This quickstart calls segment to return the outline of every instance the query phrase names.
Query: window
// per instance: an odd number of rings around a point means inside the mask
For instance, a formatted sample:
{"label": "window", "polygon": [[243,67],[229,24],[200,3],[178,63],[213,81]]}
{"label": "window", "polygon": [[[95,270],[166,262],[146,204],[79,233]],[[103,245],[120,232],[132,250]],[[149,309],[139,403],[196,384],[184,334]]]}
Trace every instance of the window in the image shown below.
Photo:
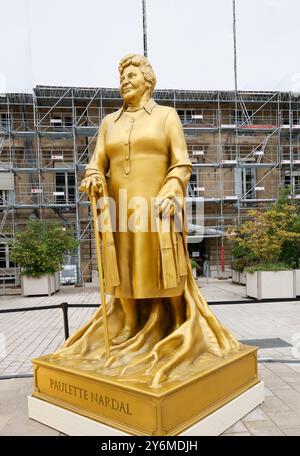
{"label": "window", "polygon": [[290,151],[290,146],[288,145],[282,145],[280,149],[281,151],[281,156],[282,160],[291,160],[289,159],[296,160],[300,160],[300,147],[297,145],[292,146],[292,151]]}
{"label": "window", "polygon": [[195,187],[197,187],[197,173],[193,172],[192,173],[190,179],[190,184],[193,190],[194,190]]}
{"label": "window", "polygon": [[177,112],[180,118],[182,123],[184,124],[191,123],[192,121],[192,117],[194,112],[191,110],[178,110]]}
{"label": "window", "polygon": [[242,189],[243,197],[246,199],[250,199],[255,198],[255,169],[249,168],[243,168],[242,171]]}
{"label": "window", "polygon": [[72,116],[68,115],[64,116],[63,114],[56,114],[58,115],[53,115],[50,122],[54,129],[63,127],[70,128],[73,126]]}
{"label": "window", "polygon": [[179,116],[182,123],[184,124],[185,122],[185,111],[183,110],[178,110],[177,112]]}
{"label": "window", "polygon": [[9,247],[7,243],[0,243],[0,268],[5,268],[14,267],[14,263],[9,261]]}
{"label": "window", "polygon": [[290,186],[291,188],[291,193],[298,195],[300,194],[300,174],[299,172],[295,172],[291,174],[292,173],[288,172],[284,175],[284,184],[286,187]]}
{"label": "window", "polygon": [[281,110],[280,112],[281,124],[284,125],[289,125],[290,123],[290,114],[289,110]]}
{"label": "window", "polygon": [[293,125],[299,125],[300,123],[300,112],[295,110],[293,110],[292,113],[292,119]]}
{"label": "window", "polygon": [[186,123],[188,123],[192,121],[193,111],[191,110],[186,110],[185,113],[185,117]]}
{"label": "window", "polygon": [[55,182],[56,202],[59,203],[64,204],[66,199],[66,190],[65,173],[56,173],[55,178]]}
{"label": "window", "polygon": [[8,203],[8,190],[0,190],[0,212],[2,212],[5,206],[6,207]]}
{"label": "window", "polygon": [[6,268],[6,248],[5,244],[0,244],[0,268]]}
{"label": "window", "polygon": [[64,126],[68,128],[72,127],[73,126],[72,117],[64,117]]}
{"label": "window", "polygon": [[293,186],[294,193],[298,195],[299,193],[300,195],[300,177],[298,174],[297,176],[293,176],[294,179]]}
{"label": "window", "polygon": [[11,114],[9,113],[1,113],[1,124],[2,128],[7,129],[10,127],[11,121]]}
{"label": "window", "polygon": [[73,173],[68,173],[67,181],[68,183],[68,199],[70,203],[75,203],[75,174]]}
{"label": "window", "polygon": [[60,172],[55,174],[56,200],[56,204],[74,204],[76,195],[75,188],[75,174],[66,172]]}
{"label": "window", "polygon": [[53,115],[50,122],[53,127],[54,128],[61,127],[62,125],[62,117],[57,115],[54,116]]}
{"label": "window", "polygon": [[299,146],[293,149],[293,153],[292,156],[293,160],[300,160],[300,150]]}
{"label": "window", "polygon": [[290,146],[288,145],[281,145],[280,147],[281,155],[281,159],[284,160],[290,160]]}

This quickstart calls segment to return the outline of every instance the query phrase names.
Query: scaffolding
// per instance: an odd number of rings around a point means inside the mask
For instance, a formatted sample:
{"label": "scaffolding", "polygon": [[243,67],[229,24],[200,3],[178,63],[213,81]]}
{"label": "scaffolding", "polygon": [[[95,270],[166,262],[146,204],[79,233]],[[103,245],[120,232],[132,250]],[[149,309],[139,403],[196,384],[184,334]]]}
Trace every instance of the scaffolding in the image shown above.
{"label": "scaffolding", "polygon": [[[249,208],[264,208],[277,198],[280,186],[291,185],[291,197],[300,199],[300,94],[281,92],[196,91],[188,90],[155,90],[154,95],[156,102],[176,108],[184,129],[193,171],[188,188],[188,196],[192,202],[203,198],[205,210],[204,241],[190,243],[190,252],[192,256],[198,251],[204,252],[210,263],[211,274],[219,276],[230,271],[230,247],[227,243],[225,233],[228,226],[245,220]],[[1,94],[0,100],[0,283],[11,283],[13,276],[18,284],[18,270],[9,262],[9,242],[28,218],[44,218],[56,220],[72,228],[80,244],[77,255],[71,258],[76,268],[76,281],[79,285],[92,278],[95,267],[94,250],[89,204],[85,196],[79,192],[79,184],[94,149],[99,126],[104,116],[118,109],[122,102],[118,90],[113,88],[86,88],[37,86],[31,94]],[[193,209],[190,216],[191,239],[198,222],[193,219]],[[225,265],[220,266],[220,248],[225,246]]]}

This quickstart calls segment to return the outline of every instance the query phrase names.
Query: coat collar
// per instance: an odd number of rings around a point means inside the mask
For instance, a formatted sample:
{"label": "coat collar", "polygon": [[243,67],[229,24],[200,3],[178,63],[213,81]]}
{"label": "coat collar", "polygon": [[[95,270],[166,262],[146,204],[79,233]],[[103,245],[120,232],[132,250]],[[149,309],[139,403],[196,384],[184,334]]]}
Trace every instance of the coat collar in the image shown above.
{"label": "coat collar", "polygon": [[[152,111],[157,104],[153,98],[150,98],[148,102],[144,105],[143,109],[150,115],[151,115]],[[120,109],[116,112],[116,116],[114,120],[114,122],[118,122],[116,121],[120,118],[124,111],[126,107],[126,105],[124,104],[121,109]]]}

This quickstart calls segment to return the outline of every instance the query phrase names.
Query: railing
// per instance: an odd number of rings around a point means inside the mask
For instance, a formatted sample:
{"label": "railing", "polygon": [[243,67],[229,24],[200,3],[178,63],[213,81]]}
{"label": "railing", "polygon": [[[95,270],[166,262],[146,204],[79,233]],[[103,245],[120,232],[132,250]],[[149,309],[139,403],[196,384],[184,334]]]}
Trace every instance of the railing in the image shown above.
{"label": "railing", "polygon": [[[222,126],[232,126],[245,128],[260,127],[274,128],[281,126],[300,127],[300,111],[285,109],[261,109],[261,106],[254,106],[247,110],[239,107],[236,114],[234,107],[227,108],[222,105],[219,110],[214,105],[213,107],[189,109],[178,105],[177,110],[183,125],[195,124],[204,125],[215,127]],[[32,111],[27,112],[26,118],[18,112],[11,111],[8,118],[0,122],[0,130],[5,131],[19,131],[34,130],[38,127],[41,130],[52,131],[57,128],[60,131],[68,131],[74,127],[94,126],[98,127],[101,120],[105,115],[115,112],[121,107],[121,99],[119,105],[99,107],[99,102],[91,103],[86,106],[75,106],[74,117],[71,106],[64,107],[62,106],[48,107],[37,106],[37,116],[36,119]],[[8,111],[0,111],[5,115]]]}
{"label": "railing", "polygon": [[36,184],[19,184],[16,189],[14,204],[22,206],[52,206],[71,205],[75,206],[76,202],[76,186],[71,186],[59,185],[43,183],[42,185]]}
{"label": "railing", "polygon": [[[190,159],[195,164],[201,164],[209,166],[215,164],[221,164],[227,160],[238,160],[256,163],[272,163],[293,160],[294,164],[300,164],[300,144],[292,145],[290,154],[290,145],[278,145],[273,143],[269,144],[258,144],[256,138],[253,138],[253,145],[236,144],[222,144],[218,145],[210,144],[192,144],[188,143],[187,147]],[[2,167],[6,169],[38,169],[40,168],[44,170],[62,168],[68,170],[74,169],[76,162],[85,165],[90,161],[95,146],[96,135],[88,146],[77,145],[77,157],[75,157],[73,148],[42,148],[41,150],[35,149],[2,149],[0,156],[0,162]]]}
{"label": "railing", "polygon": [[[290,160],[290,149],[289,145],[277,145],[274,137],[268,141],[266,140],[258,143],[256,136],[252,141],[253,145],[246,144],[222,144],[218,145],[210,144],[194,144],[188,143],[187,147],[190,158],[193,164],[200,165],[204,167],[208,167],[216,165],[226,165],[230,161],[232,161],[232,165],[240,163],[242,165],[248,164],[248,165],[261,163],[272,166],[274,163]],[[300,164],[300,145],[296,144],[292,148],[291,156],[294,164]]]}
{"label": "railing", "polygon": [[[69,339],[69,329],[68,308],[99,308],[100,304],[70,304],[66,302],[62,302],[61,304],[44,306],[15,308],[13,309],[0,309],[0,314],[26,312],[38,311],[43,310],[62,309],[64,328],[64,333],[65,339]],[[245,304],[261,302],[275,303],[282,302],[299,302],[299,298],[284,298],[262,299],[260,300],[252,298],[247,298],[240,300],[216,301],[208,301],[207,304],[210,305],[222,305]]]}
{"label": "railing", "polygon": [[41,149],[40,153],[41,155],[41,167],[45,170],[49,169],[62,168],[66,169],[70,168],[71,169],[75,167],[74,160],[74,153],[73,149]]}
{"label": "railing", "polygon": [[[209,180],[204,176],[199,173],[198,183],[193,182],[189,182],[188,197],[203,197],[205,201],[214,200],[235,201],[239,199],[257,198],[258,199],[275,199],[278,195],[278,187],[280,183],[279,178],[272,188],[272,181],[267,177],[259,179],[259,174],[257,178],[257,183],[251,183],[252,190],[250,193],[250,183],[244,184],[240,183],[241,189],[245,184],[248,191],[240,190],[240,195],[237,194],[237,190],[235,186],[235,181],[217,177]],[[64,207],[70,206],[75,208],[76,204],[76,186],[65,187],[64,185],[60,186],[56,186],[51,184],[44,184],[40,187],[32,184],[19,184],[15,195],[11,194],[8,198],[0,197],[0,212],[1,208],[18,207]],[[80,204],[88,204],[86,195],[82,194],[80,198]]]}

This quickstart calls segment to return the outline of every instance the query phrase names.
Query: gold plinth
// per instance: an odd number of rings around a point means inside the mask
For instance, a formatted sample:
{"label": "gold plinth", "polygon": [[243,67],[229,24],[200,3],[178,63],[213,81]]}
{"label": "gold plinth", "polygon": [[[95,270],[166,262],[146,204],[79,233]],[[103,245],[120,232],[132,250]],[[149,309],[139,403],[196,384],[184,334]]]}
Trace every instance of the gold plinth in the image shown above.
{"label": "gold plinth", "polygon": [[121,382],[116,378],[101,376],[95,372],[88,372],[63,365],[61,361],[50,361],[50,356],[46,356],[33,360],[35,379],[35,386],[33,396],[89,418],[134,435],[178,435],[186,429],[217,410],[253,386],[258,383],[257,366],[257,347],[244,346],[242,350],[225,358],[214,360],[213,366],[201,372],[184,382],[169,382],[160,389],[152,389],[145,385],[137,384],[128,384]]}

